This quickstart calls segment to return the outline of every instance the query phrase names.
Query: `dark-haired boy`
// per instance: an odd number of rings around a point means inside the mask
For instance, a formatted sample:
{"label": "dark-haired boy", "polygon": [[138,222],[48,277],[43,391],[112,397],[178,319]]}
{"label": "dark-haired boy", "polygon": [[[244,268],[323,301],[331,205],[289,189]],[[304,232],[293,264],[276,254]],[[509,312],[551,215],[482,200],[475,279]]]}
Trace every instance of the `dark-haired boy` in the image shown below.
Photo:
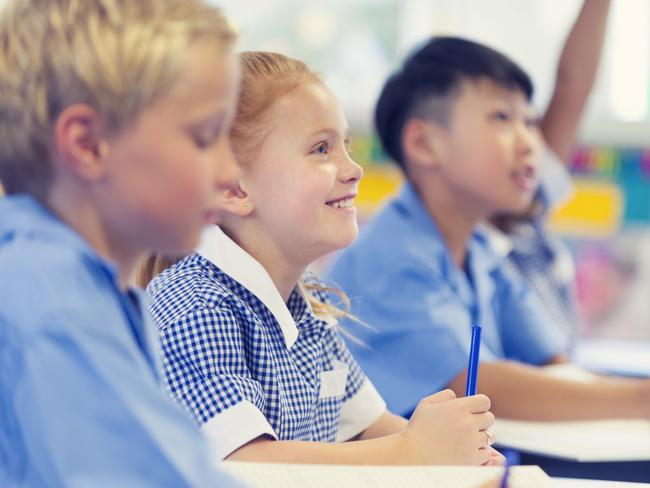
{"label": "dark-haired boy", "polygon": [[556,419],[614,417],[650,417],[650,381],[627,382],[578,383],[546,376],[536,367],[564,361],[565,339],[554,327],[538,299],[496,256],[479,223],[499,213],[520,213],[530,205],[537,183],[542,142],[530,102],[533,89],[528,76],[508,58],[481,44],[457,38],[434,38],[406,60],[402,68],[387,81],[376,107],[376,125],[385,150],[400,164],[408,180],[401,192],[368,225],[355,245],[342,254],[329,276],[351,296],[360,298],[352,312],[377,330],[354,331],[369,348],[350,341],[352,351],[394,412],[407,414],[415,407],[414,399],[448,386],[461,395],[464,390],[471,325],[483,325],[479,390],[491,398],[495,415],[515,418]]}

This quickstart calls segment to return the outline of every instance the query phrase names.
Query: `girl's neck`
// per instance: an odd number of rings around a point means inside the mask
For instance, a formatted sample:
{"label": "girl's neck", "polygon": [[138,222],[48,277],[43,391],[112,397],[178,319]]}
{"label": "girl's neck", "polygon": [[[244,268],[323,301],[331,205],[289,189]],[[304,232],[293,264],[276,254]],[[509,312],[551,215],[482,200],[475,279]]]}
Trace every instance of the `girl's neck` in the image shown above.
{"label": "girl's neck", "polygon": [[263,235],[256,232],[250,228],[245,228],[241,227],[235,230],[226,228],[222,225],[222,230],[244,250],[264,267],[280,294],[282,298],[286,303],[299,281],[307,266],[292,263],[275,243],[270,240],[267,235]]}
{"label": "girl's neck", "polygon": [[425,191],[421,191],[416,184],[416,189],[427,211],[435,223],[451,255],[453,262],[459,269],[464,270],[467,253],[467,246],[476,226],[480,222],[479,218],[468,215],[464,208],[455,201],[447,192],[429,188]]}

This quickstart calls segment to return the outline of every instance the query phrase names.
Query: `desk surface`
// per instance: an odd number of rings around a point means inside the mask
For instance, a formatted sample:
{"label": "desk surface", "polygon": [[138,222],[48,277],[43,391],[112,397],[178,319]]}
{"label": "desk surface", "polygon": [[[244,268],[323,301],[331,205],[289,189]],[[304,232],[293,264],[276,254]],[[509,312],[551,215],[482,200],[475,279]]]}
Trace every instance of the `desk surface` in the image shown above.
{"label": "desk surface", "polygon": [[602,373],[627,376],[650,377],[650,341],[630,341],[593,338],[595,339],[582,339],[577,346],[572,358],[575,363],[591,371]]}
{"label": "desk surface", "polygon": [[635,488],[650,487],[650,484],[642,483],[615,482],[611,481],[574,479],[564,478],[553,478],[552,488]]}

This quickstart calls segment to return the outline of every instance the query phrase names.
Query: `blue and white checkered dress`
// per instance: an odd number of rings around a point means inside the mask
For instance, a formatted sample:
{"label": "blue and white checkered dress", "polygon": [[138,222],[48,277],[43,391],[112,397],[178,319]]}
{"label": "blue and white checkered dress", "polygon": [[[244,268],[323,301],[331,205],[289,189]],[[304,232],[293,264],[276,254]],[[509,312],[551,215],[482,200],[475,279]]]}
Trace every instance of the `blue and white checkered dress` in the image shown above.
{"label": "blue and white checkered dress", "polygon": [[[298,330],[296,341],[289,348],[283,330],[274,314],[258,297],[202,255],[196,253],[187,257],[155,278],[148,287],[152,299],[151,311],[160,328],[163,352],[164,376],[169,390],[201,425],[205,425],[222,415],[221,428],[213,435],[242,437],[231,441],[220,437],[218,450],[223,457],[262,433],[280,440],[333,441],[342,439],[339,430],[342,407],[363,389],[366,393],[370,383],[348,350],[337,329],[314,315],[300,288],[296,287],[286,305]],[[375,420],[386,408],[377,393],[368,407],[369,413]],[[261,424],[255,409],[269,422],[267,427],[251,428],[250,424]],[[357,426],[363,429],[373,422],[367,417]],[[326,302],[324,294],[317,292],[317,298]],[[236,433],[234,428],[233,423],[242,426]],[[348,432],[346,436],[355,435],[359,432]],[[245,436],[241,430],[252,430]]]}
{"label": "blue and white checkered dress", "polygon": [[567,338],[567,343],[571,349],[579,337],[580,323],[575,286],[575,272],[572,255],[566,244],[550,232],[547,226],[548,215],[551,210],[568,199],[574,191],[571,176],[556,155],[547,146],[543,157],[541,185],[536,197],[543,210],[533,218],[518,224],[507,233],[513,247],[508,255],[508,264],[513,267],[534,290],[544,305],[558,330]]}

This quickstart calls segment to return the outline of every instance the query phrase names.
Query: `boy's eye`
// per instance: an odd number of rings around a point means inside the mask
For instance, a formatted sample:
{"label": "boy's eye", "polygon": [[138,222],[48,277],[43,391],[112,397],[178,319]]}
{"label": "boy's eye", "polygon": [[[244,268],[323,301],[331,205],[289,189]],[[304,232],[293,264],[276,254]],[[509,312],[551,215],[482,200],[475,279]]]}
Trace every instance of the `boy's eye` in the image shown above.
{"label": "boy's eye", "polygon": [[214,145],[220,137],[221,134],[224,128],[224,124],[222,119],[220,119],[215,122],[213,122],[196,127],[190,129],[189,134],[196,147],[200,150],[204,150]]}
{"label": "boy's eye", "polygon": [[197,148],[201,149],[205,149],[210,146],[210,141],[207,136],[199,135],[194,135],[193,138],[195,144]]}
{"label": "boy's eye", "polygon": [[511,115],[506,112],[502,111],[498,111],[493,114],[493,118],[496,120],[503,121],[508,121],[512,118],[509,116]]}
{"label": "boy's eye", "polygon": [[524,122],[525,122],[525,124],[528,128],[533,129],[538,127],[540,122],[538,118],[536,117],[532,117],[530,118],[526,118]]}

